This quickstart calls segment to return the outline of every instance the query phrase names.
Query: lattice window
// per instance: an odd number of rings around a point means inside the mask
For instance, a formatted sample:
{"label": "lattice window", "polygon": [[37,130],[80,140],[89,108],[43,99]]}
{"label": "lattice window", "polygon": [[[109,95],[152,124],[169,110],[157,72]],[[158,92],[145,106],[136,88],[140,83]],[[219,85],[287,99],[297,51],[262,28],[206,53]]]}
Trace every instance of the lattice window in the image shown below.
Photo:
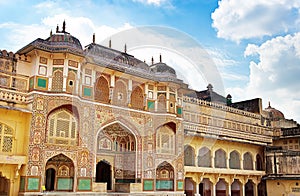
{"label": "lattice window", "polygon": [[144,107],[144,99],[143,90],[139,87],[135,87],[131,95],[131,104],[132,108],[141,109],[145,108]]}
{"label": "lattice window", "polygon": [[77,124],[76,120],[74,116],[68,112],[64,110],[55,113],[49,116],[48,125],[48,141],[46,142],[50,143],[62,145],[76,145],[77,143]]}
{"label": "lattice window", "polygon": [[9,153],[12,152],[13,146],[13,129],[4,124],[0,123],[0,151],[5,153]]}
{"label": "lattice window", "polygon": [[174,145],[175,139],[175,135],[172,129],[167,126],[164,126],[159,129],[158,129],[156,137],[156,141],[157,151],[159,153],[166,153],[173,154],[175,151],[175,143]]}
{"label": "lattice window", "polygon": [[108,81],[103,77],[99,77],[101,78],[98,78],[96,82],[94,96],[95,94],[95,100],[101,102],[108,103],[109,101],[109,88]]}
{"label": "lattice window", "polygon": [[54,91],[61,92],[63,89],[63,71],[60,69],[58,69],[53,72],[52,85],[52,91]]}

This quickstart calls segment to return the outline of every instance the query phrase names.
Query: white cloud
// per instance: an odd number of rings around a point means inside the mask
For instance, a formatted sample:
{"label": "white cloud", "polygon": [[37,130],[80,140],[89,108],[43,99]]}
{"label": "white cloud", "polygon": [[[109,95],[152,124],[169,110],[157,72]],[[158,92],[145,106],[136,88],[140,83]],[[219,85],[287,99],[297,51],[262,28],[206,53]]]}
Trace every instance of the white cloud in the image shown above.
{"label": "white cloud", "polygon": [[132,28],[132,27],[128,22],[119,27],[112,27],[104,25],[98,26],[93,23],[92,20],[86,17],[72,17],[66,14],[60,14],[56,15],[43,18],[40,24],[27,25],[16,23],[0,23],[0,28],[4,30],[11,32],[6,34],[10,36],[6,38],[6,42],[4,45],[5,49],[16,52],[17,50],[33,41],[38,38],[46,39],[49,36],[51,28],[54,34],[58,23],[60,30],[61,30],[63,21],[66,20],[66,31],[70,33],[79,39],[83,47],[88,44],[92,42],[92,36],[94,32],[96,36],[96,42],[99,42],[108,37],[120,31]]}
{"label": "white cloud", "polygon": [[[255,96],[263,98],[264,105],[266,106],[268,101],[271,101],[271,105],[286,114],[287,118],[292,118],[300,120],[300,103],[299,99],[300,95],[300,42],[300,33],[295,33],[297,34],[276,37],[258,46],[258,45],[249,44],[245,51],[245,56],[253,55],[257,55],[258,59],[257,62],[251,61],[250,64],[250,74],[249,83],[242,94],[235,95],[240,99],[243,99]],[[237,88],[233,90],[240,92]]]}
{"label": "white cloud", "polygon": [[299,25],[300,15],[300,1],[296,0],[274,0],[270,1],[266,0],[242,0],[244,1],[236,0],[221,0],[217,9],[211,15],[213,22],[212,26],[217,30],[217,37],[224,38],[238,42],[243,39],[256,38],[260,38],[264,36],[270,36],[294,30]]}
{"label": "white cloud", "polygon": [[168,0],[132,0],[133,2],[137,2],[146,4],[151,5],[160,6]]}

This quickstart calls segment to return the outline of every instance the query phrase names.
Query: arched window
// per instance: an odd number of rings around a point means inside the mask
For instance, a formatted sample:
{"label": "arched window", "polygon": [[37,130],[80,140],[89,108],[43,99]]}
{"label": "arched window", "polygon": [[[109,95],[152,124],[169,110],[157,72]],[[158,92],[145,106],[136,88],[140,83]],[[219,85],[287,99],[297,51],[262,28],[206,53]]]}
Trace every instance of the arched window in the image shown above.
{"label": "arched window", "polygon": [[113,95],[113,104],[117,105],[126,106],[127,106],[127,88],[125,84],[120,80],[118,80],[115,85]]}
{"label": "arched window", "polygon": [[68,73],[67,83],[66,87],[66,91],[69,93],[73,93],[71,94],[75,93],[76,85],[76,71],[74,70],[70,70]]}
{"label": "arched window", "polygon": [[157,130],[156,139],[157,152],[160,153],[165,153],[174,154],[175,150],[175,135],[174,131],[169,127],[170,126],[164,125]]}
{"label": "arched window", "polygon": [[2,123],[0,123],[0,152],[7,153],[8,153],[12,152],[13,148],[13,129],[10,127]]}
{"label": "arched window", "polygon": [[144,107],[144,99],[143,90],[139,87],[138,86],[134,88],[131,95],[131,107],[137,109],[141,109],[141,111]]}
{"label": "arched window", "polygon": [[198,166],[201,167],[211,167],[211,151],[206,147],[201,147],[203,148],[199,149],[198,154]]}
{"label": "arched window", "polygon": [[95,86],[94,92],[94,96],[95,100],[99,102],[108,103],[109,101],[109,87],[108,82],[102,75],[101,77],[97,79]]}
{"label": "arched window", "polygon": [[263,171],[263,165],[261,157],[259,154],[257,154],[256,159],[256,170]]}
{"label": "arched window", "polygon": [[236,151],[232,151],[230,154],[229,164],[229,168],[234,169],[240,169],[240,156],[238,152]]}
{"label": "arched window", "polygon": [[157,111],[162,112],[166,112],[166,98],[165,94],[159,94],[157,100],[158,98],[158,102]]}
{"label": "arched window", "polygon": [[47,142],[49,143],[65,145],[77,145],[77,133],[78,135],[77,127],[77,123],[75,118],[72,114],[65,110],[60,110],[49,115],[48,120],[48,132]]}
{"label": "arched window", "polygon": [[53,68],[54,72],[53,70],[52,85],[52,89],[51,89],[52,91],[61,92],[63,89],[63,72],[62,68]]}
{"label": "arched window", "polygon": [[220,149],[216,151],[215,154],[215,168],[225,168],[227,167],[226,162],[226,154],[224,150]]}
{"label": "arched window", "polygon": [[246,152],[243,157],[243,166],[244,170],[253,170],[253,162],[251,153],[247,152]]}
{"label": "arched window", "polygon": [[187,166],[195,166],[195,152],[194,148],[189,145],[185,145],[184,150],[184,165]]}

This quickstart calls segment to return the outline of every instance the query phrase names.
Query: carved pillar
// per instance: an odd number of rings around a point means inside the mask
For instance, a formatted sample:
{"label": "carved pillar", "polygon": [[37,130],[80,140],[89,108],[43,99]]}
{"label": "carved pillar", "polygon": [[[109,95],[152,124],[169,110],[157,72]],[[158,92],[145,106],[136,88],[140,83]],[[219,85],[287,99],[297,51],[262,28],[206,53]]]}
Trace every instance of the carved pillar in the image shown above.
{"label": "carved pillar", "polygon": [[242,187],[241,194],[243,196],[245,196],[245,185],[246,184],[242,183]]}
{"label": "carved pillar", "polygon": [[196,191],[195,196],[200,196],[199,191],[199,184],[196,182],[195,181],[196,187]]}
{"label": "carved pillar", "polygon": [[216,196],[216,184],[218,183],[212,183],[212,196]]}

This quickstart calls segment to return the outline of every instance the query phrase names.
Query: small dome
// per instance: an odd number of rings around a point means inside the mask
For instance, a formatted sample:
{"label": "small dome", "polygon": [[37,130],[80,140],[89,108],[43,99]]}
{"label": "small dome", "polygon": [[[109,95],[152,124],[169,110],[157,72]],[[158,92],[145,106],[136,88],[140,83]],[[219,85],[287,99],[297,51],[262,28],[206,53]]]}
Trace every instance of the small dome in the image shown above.
{"label": "small dome", "polygon": [[269,117],[273,120],[278,120],[283,119],[285,118],[283,113],[280,111],[270,106],[270,102],[269,101],[269,106],[264,110],[269,113]]}
{"label": "small dome", "polygon": [[60,46],[64,46],[65,45],[69,47],[71,46],[77,49],[78,49],[82,50],[82,46],[79,40],[73,36],[68,33],[58,33],[50,36],[46,41],[51,42]]}
{"label": "small dome", "polygon": [[171,67],[164,63],[160,63],[162,62],[154,64],[151,66],[151,70],[155,72],[156,73],[167,73],[172,74],[176,76],[176,74],[175,70]]}

